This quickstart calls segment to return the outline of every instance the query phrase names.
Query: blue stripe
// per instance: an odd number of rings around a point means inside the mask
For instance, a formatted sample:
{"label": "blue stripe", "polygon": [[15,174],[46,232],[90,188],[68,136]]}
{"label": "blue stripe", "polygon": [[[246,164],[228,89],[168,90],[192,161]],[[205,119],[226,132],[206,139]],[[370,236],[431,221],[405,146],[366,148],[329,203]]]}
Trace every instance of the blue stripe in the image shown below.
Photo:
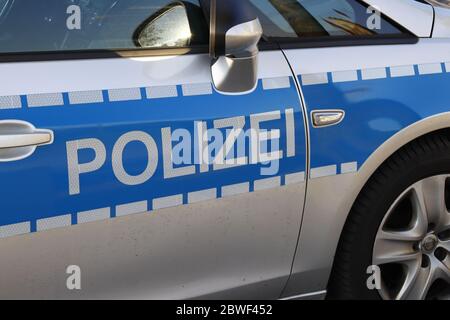
{"label": "blue stripe", "polygon": [[302,86],[308,112],[319,109],[342,109],[347,113],[343,123],[335,126],[320,128],[311,128],[311,167],[318,167],[341,163],[357,161],[361,166],[375,150],[396,133],[408,126],[425,118],[444,112],[450,111],[450,74],[446,73],[423,75],[418,74],[418,65],[414,65],[416,76],[396,77],[392,78],[388,67],[388,77],[383,79],[361,80],[351,82],[333,83]]}
{"label": "blue stripe", "polygon": [[[214,188],[218,188],[219,195],[221,186],[251,181],[267,177],[261,175],[262,164],[251,165],[204,173],[197,173],[193,175],[164,180],[163,167],[161,128],[170,127],[174,130],[178,128],[186,129],[194,136],[194,121],[206,121],[208,128],[212,128],[214,120],[244,115],[246,122],[245,130],[250,129],[250,115],[266,112],[282,110],[281,120],[262,123],[264,129],[281,129],[280,149],[286,150],[286,128],[284,110],[290,108],[294,109],[296,143],[296,157],[284,158],[280,161],[280,169],[275,175],[282,175],[305,171],[305,142],[302,110],[298,99],[298,95],[291,76],[289,88],[263,90],[261,79],[255,92],[238,96],[223,95],[214,91],[211,95],[189,96],[181,96],[181,86],[177,86],[179,97],[159,99],[145,99],[134,101],[120,101],[112,103],[108,101],[108,91],[102,90],[104,102],[85,104],[81,107],[46,107],[35,109],[23,109],[0,110],[0,118],[23,120],[32,123],[38,128],[54,130],[55,140],[53,144],[37,148],[32,156],[24,160],[0,164],[0,188],[2,195],[0,226],[26,221],[33,221],[33,232],[36,220],[71,213],[73,225],[77,223],[76,213],[105,207],[114,208],[116,204],[148,200],[151,209],[152,199],[177,194],[183,194],[183,203],[187,203],[186,193]],[[129,131],[143,130],[155,139],[159,150],[158,167],[152,178],[144,184],[136,186],[128,186],[119,182],[112,170],[112,149],[118,138]],[[72,196],[69,195],[66,141],[93,138],[101,140],[107,149],[106,163],[97,171],[80,175],[81,194]],[[140,142],[133,142],[126,147],[123,157],[124,166],[129,174],[137,174],[143,171],[146,165],[146,150]],[[78,155],[81,164],[90,162],[94,155],[92,150],[80,150]],[[68,103],[67,93],[64,93],[64,104]],[[22,101],[26,101],[26,96],[21,96]],[[113,208],[111,215],[116,216]]]}

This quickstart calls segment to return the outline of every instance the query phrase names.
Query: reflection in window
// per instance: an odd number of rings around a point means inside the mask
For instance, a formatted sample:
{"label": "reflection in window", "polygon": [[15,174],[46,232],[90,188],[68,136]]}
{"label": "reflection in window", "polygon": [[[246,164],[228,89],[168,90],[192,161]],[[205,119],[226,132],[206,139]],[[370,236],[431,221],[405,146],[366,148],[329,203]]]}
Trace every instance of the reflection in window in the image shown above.
{"label": "reflection in window", "polygon": [[428,0],[426,1],[433,5],[438,6],[444,7],[446,8],[450,8],[450,0]]}
{"label": "reflection in window", "polygon": [[192,34],[190,29],[189,22],[185,8],[181,5],[176,5],[163,13],[158,17],[150,22],[139,34],[138,41],[141,47],[147,48],[166,47],[185,47],[189,45]]}
{"label": "reflection in window", "polygon": [[[141,48],[151,48],[192,46],[204,46],[208,43],[209,35],[208,26],[202,9],[199,0],[48,0],[0,0],[0,53],[49,52],[91,50],[109,50],[114,51]],[[77,18],[80,22],[80,28],[69,28],[66,23],[72,15],[67,13],[68,7],[76,5],[80,9]],[[164,15],[157,14],[170,7]]]}
{"label": "reflection in window", "polygon": [[287,38],[308,37],[341,36],[371,36],[379,34],[401,34],[402,32],[396,27],[380,16],[381,28],[374,30],[368,28],[367,23],[373,12],[367,10],[366,6],[355,0],[270,0],[263,1],[258,0],[250,0],[255,7],[260,11],[260,19],[262,23],[265,35],[269,37]]}

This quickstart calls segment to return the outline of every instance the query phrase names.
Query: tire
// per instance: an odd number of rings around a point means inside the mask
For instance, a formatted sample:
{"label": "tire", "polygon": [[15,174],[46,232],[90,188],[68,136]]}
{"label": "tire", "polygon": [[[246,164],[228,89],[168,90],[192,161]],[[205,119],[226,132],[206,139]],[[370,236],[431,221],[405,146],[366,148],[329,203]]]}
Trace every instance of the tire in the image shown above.
{"label": "tire", "polygon": [[[405,146],[387,160],[371,178],[359,195],[347,219],[338,247],[329,284],[328,299],[448,299],[450,295],[450,266],[449,245],[450,213],[450,134],[444,131],[434,133],[420,138]],[[380,288],[369,290],[367,283],[369,277],[368,266],[378,265],[382,279]]]}

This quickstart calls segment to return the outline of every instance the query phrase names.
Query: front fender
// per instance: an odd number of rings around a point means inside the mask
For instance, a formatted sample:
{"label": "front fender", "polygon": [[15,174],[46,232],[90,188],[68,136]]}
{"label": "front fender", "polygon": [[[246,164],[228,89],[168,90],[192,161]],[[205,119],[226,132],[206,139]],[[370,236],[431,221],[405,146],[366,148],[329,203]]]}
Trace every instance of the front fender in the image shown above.
{"label": "front fender", "polygon": [[356,173],[330,176],[317,179],[309,179],[308,184],[308,196],[305,208],[304,219],[292,275],[287,287],[283,293],[283,297],[290,297],[312,292],[323,293],[326,289],[331,272],[335,254],[343,228],[349,213],[361,190],[378,168],[392,155],[405,145],[420,137],[442,129],[450,129],[450,112],[444,112],[425,118],[410,125],[401,130],[387,140],[373,152]]}

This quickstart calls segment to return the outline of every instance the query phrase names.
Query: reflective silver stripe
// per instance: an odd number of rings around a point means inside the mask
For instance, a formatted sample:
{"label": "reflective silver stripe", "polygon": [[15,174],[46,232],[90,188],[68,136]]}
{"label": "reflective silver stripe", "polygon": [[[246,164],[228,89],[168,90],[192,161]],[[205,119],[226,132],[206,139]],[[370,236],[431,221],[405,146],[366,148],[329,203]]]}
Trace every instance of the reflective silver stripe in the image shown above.
{"label": "reflective silver stripe", "polygon": [[142,99],[142,94],[141,96],[140,88],[126,88],[124,89],[114,89],[108,90],[109,100],[114,102],[121,101],[139,100]]}
{"label": "reflective silver stripe", "polygon": [[254,190],[256,191],[265,190],[273,188],[278,187],[281,185],[281,177],[279,176],[275,177],[273,177],[264,179],[256,180],[254,182]]}
{"label": "reflective silver stripe", "polygon": [[12,224],[10,225],[0,226],[0,238],[4,238],[8,237],[30,233],[31,229],[31,225],[30,222],[21,222],[23,223]]}
{"label": "reflective silver stripe", "polygon": [[70,104],[81,104],[96,103],[100,103],[104,102],[102,90],[97,90],[95,91],[88,91],[70,92],[68,95]]}
{"label": "reflective silver stripe", "polygon": [[155,210],[172,207],[182,205],[183,203],[183,197],[181,194],[177,195],[153,199],[153,210]]}
{"label": "reflective silver stripe", "polygon": [[103,208],[80,212],[77,215],[77,222],[78,224],[91,222],[103,220],[111,218],[110,217],[110,209],[109,207],[107,208]]}
{"label": "reflective silver stripe", "polygon": [[118,205],[116,207],[116,215],[117,217],[129,215],[134,214],[143,213],[148,211],[148,202],[146,201],[138,201],[140,202],[136,202]]}
{"label": "reflective silver stripe", "polygon": [[20,96],[15,95],[17,96],[0,96],[0,109],[10,109],[21,108],[22,106]]}
{"label": "reflective silver stripe", "polygon": [[294,109],[290,108],[285,110],[286,128],[286,156],[289,157],[294,157],[296,154],[296,139],[295,128],[296,130],[295,122]]}
{"label": "reflective silver stripe", "polygon": [[301,75],[302,84],[306,86],[307,85],[325,84],[328,83],[328,77],[327,73],[316,73],[312,74],[305,74]]}
{"label": "reflective silver stripe", "polygon": [[57,106],[61,106],[64,104],[63,97],[62,93],[46,93],[42,94],[33,94],[27,95],[27,100],[29,108],[30,107],[38,107]]}
{"label": "reflective silver stripe", "polygon": [[340,71],[332,72],[332,78],[333,82],[337,82],[335,83],[342,82],[354,81],[358,80],[357,71],[355,70],[350,70],[346,71]]}
{"label": "reflective silver stripe", "polygon": [[199,191],[188,193],[188,203],[194,203],[215,199],[217,198],[217,188],[212,188],[214,189],[210,189]]}
{"label": "reflective silver stripe", "polygon": [[243,183],[235,184],[231,185],[223,186],[221,190],[222,194],[222,197],[227,197],[241,194],[248,193],[250,189],[249,184],[249,182],[245,182]]}
{"label": "reflective silver stripe", "polygon": [[387,76],[386,68],[373,68],[371,69],[365,69],[361,70],[362,78],[364,80],[379,79],[386,78]]}
{"label": "reflective silver stripe", "polygon": [[357,162],[348,162],[350,163],[345,163],[341,164],[341,174],[352,173],[357,172],[358,168]]}
{"label": "reflective silver stripe", "polygon": [[418,66],[419,72],[419,74],[423,75],[432,74],[442,73],[443,72],[441,63],[432,63],[428,64],[419,64]]}
{"label": "reflective silver stripe", "polygon": [[285,176],[285,185],[290,185],[300,183],[305,181],[305,172],[300,172],[296,173],[288,174]]}
{"label": "reflective silver stripe", "polygon": [[263,89],[266,90],[279,89],[286,88],[290,88],[290,78],[288,77],[278,77],[274,78],[267,78],[262,80]]}
{"label": "reflective silver stripe", "polygon": [[390,71],[391,77],[395,77],[414,76],[415,74],[415,70],[413,65],[406,65],[402,66],[398,66],[390,67]]}
{"label": "reflective silver stripe", "polygon": [[37,220],[37,224],[36,227],[37,231],[42,231],[63,227],[70,226],[72,223],[72,216],[69,214],[65,215],[63,215],[47,218]]}
{"label": "reflective silver stripe", "polygon": [[212,94],[212,87],[211,83],[199,83],[195,84],[183,84],[182,87],[183,94],[184,96],[188,96],[207,95]]}
{"label": "reflective silver stripe", "polygon": [[165,98],[176,97],[178,96],[177,87],[178,86],[173,85],[169,85],[171,86],[158,86],[148,87],[146,88],[146,92],[147,98],[151,99],[158,98]]}
{"label": "reflective silver stripe", "polygon": [[322,167],[314,168],[311,169],[311,178],[318,178],[328,176],[332,176],[337,174],[337,166],[335,165],[329,165],[331,166],[326,166]]}
{"label": "reflective silver stripe", "polygon": [[445,62],[445,64],[446,72],[450,72],[450,62]]}

